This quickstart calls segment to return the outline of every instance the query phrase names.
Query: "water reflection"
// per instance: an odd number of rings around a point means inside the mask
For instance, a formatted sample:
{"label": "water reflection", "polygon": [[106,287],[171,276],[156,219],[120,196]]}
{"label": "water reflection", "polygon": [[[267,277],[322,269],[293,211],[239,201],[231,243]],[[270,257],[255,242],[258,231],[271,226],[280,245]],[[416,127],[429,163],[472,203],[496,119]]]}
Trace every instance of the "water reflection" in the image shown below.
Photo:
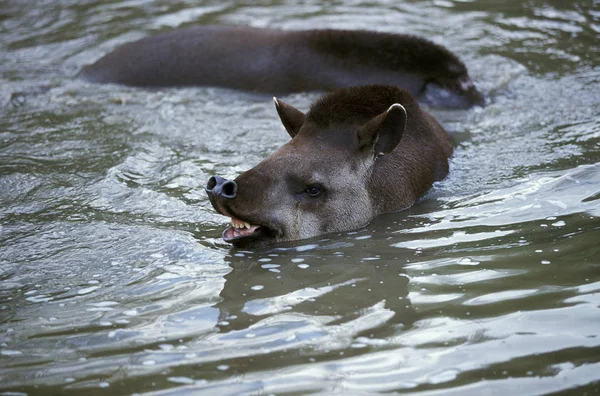
{"label": "water reflection", "polygon": [[[318,317],[328,318],[327,323],[332,324],[356,321],[355,326],[367,312],[371,322],[368,327],[349,330],[351,334],[374,329],[386,323],[396,325],[409,326],[416,319],[407,297],[408,291],[408,279],[402,272],[402,261],[387,261],[383,264],[378,257],[348,257],[344,252],[322,247],[317,252],[312,251],[305,255],[291,251],[274,253],[258,258],[252,252],[241,252],[225,257],[225,261],[232,267],[231,272],[225,276],[226,281],[220,296],[224,299],[216,305],[220,311],[220,327],[224,332],[246,328],[267,316],[291,312],[313,318]],[[376,316],[372,313],[375,306],[380,311]]]}

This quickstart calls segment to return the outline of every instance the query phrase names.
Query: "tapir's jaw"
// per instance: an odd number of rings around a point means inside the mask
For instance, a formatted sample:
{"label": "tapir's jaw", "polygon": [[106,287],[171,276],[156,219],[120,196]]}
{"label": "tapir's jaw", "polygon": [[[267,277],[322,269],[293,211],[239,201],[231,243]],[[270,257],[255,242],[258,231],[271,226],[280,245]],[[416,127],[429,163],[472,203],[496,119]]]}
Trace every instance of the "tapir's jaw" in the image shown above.
{"label": "tapir's jaw", "polygon": [[270,226],[250,221],[241,220],[237,217],[231,216],[231,225],[224,230],[222,236],[224,241],[232,244],[237,247],[254,247],[268,245],[276,242],[280,239],[278,237],[281,233],[274,226]]}
{"label": "tapir's jaw", "polygon": [[260,216],[240,215],[242,211],[231,208],[232,202],[224,202],[213,195],[209,194],[211,204],[218,213],[231,219],[231,225],[224,230],[222,236],[224,241],[232,244],[237,247],[253,247],[267,245],[277,242],[282,233],[281,228],[269,221],[264,219],[258,219],[265,216]]}
{"label": "tapir's jaw", "polygon": [[261,236],[263,232],[264,227],[260,225],[252,224],[245,221],[240,220],[234,217],[231,217],[231,226],[225,229],[222,235],[223,239],[227,242],[235,245],[243,244],[255,240]]}

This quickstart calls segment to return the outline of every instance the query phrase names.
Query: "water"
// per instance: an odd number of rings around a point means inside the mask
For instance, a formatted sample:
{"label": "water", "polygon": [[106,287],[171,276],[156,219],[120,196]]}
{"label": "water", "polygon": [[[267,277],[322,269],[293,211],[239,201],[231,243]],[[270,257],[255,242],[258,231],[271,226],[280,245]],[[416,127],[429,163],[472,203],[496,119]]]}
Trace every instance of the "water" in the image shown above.
{"label": "water", "polygon": [[[33,394],[187,394],[193,391],[203,394],[414,392],[421,394],[600,394],[600,67],[599,60],[600,10],[598,1],[518,0],[479,2],[451,0],[396,2],[277,2],[254,7],[251,3],[166,1],[49,1],[6,1],[0,12],[1,53],[0,119],[0,390]],[[459,53],[490,102],[486,108],[461,111],[434,109],[433,114],[453,133],[457,145],[449,176],[410,210],[380,217],[364,229],[251,252],[232,249],[219,238],[226,220],[211,209],[202,187],[212,173],[231,178],[255,164],[288,139],[269,97],[216,88],[148,90],[87,84],[74,78],[78,70],[119,44],[163,30],[198,23],[233,23],[286,28],[364,28],[423,35]],[[305,111],[318,94],[304,93],[282,98]]]}

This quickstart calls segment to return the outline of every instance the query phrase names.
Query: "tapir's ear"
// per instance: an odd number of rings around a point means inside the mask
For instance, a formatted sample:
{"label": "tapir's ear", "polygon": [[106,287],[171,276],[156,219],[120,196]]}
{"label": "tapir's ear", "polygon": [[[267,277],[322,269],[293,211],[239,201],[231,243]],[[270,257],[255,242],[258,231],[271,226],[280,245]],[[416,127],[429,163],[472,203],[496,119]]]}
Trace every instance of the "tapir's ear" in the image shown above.
{"label": "tapir's ear", "polygon": [[304,122],[305,118],[305,114],[299,110],[274,97],[273,99],[275,104],[276,109],[281,120],[285,128],[291,137],[294,138],[299,131]]}
{"label": "tapir's ear", "polygon": [[406,128],[407,120],[407,114],[405,109],[401,104],[395,103],[387,111],[371,119],[358,130],[358,139],[360,150],[373,150],[375,155],[386,154],[392,151],[398,144]]}

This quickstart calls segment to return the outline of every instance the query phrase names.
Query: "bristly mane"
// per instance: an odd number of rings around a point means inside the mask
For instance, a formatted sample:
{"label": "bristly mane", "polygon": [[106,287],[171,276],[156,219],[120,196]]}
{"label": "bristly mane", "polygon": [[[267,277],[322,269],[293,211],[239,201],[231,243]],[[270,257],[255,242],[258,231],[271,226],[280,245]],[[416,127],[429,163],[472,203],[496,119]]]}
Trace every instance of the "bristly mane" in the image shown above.
{"label": "bristly mane", "polygon": [[444,77],[443,79],[454,78],[468,74],[464,63],[455,55],[447,49],[421,37],[380,32],[366,31],[343,31],[327,29],[311,31],[308,37],[309,45],[323,54],[341,58],[348,62],[352,62],[364,65],[369,65],[379,68],[393,70],[405,70],[413,73]]}
{"label": "bristly mane", "polygon": [[418,110],[418,105],[416,101],[407,91],[394,87],[383,85],[370,85],[366,86],[354,87],[336,90],[320,98],[313,103],[307,115],[307,121],[312,122],[321,127],[337,124],[362,123],[386,111],[393,103],[400,103],[405,107],[410,119],[410,114]]}

